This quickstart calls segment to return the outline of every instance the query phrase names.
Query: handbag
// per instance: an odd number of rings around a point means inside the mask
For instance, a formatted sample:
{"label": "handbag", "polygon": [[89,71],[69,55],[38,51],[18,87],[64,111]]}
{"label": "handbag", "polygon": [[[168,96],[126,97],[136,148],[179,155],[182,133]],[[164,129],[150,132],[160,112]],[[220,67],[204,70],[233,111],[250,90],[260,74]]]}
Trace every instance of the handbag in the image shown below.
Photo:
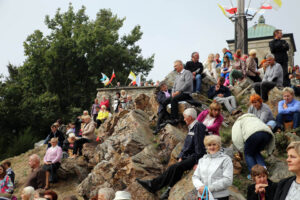
{"label": "handbag", "polygon": [[205,186],[205,187],[201,196],[201,197],[198,198],[198,200],[214,200],[214,198],[212,194],[209,190],[207,186]]}

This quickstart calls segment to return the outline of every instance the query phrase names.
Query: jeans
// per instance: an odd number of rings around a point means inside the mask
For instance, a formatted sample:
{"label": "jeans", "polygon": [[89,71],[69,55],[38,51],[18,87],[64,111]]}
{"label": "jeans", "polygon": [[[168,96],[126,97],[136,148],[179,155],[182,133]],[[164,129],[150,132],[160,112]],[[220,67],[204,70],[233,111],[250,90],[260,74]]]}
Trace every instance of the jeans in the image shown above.
{"label": "jeans", "polygon": [[283,127],[283,123],[286,122],[294,121],[293,122],[293,129],[297,128],[298,126],[299,128],[300,116],[300,112],[296,112],[292,113],[286,114],[281,114],[279,113],[276,118],[276,121],[279,126]]}
{"label": "jeans", "polygon": [[272,82],[264,81],[266,82],[258,82],[254,83],[254,89],[257,94],[261,96],[264,101],[268,101],[268,92],[276,86],[276,83]]}
{"label": "jeans", "polygon": [[193,88],[193,91],[196,92],[200,92],[201,90],[201,83],[202,79],[201,74],[196,74],[195,79],[195,84]]}
{"label": "jeans", "polygon": [[215,97],[214,100],[216,100],[218,103],[223,104],[224,104],[227,110],[231,113],[235,110],[236,110],[237,106],[236,105],[236,101],[234,96],[230,96],[228,97]]}
{"label": "jeans", "polygon": [[251,172],[251,169],[254,165],[259,164],[263,166],[267,166],[266,165],[262,156],[260,152],[261,151],[265,148],[264,147],[268,145],[272,138],[272,135],[269,133],[261,131],[253,133],[245,142],[244,150],[245,158],[249,172]]}

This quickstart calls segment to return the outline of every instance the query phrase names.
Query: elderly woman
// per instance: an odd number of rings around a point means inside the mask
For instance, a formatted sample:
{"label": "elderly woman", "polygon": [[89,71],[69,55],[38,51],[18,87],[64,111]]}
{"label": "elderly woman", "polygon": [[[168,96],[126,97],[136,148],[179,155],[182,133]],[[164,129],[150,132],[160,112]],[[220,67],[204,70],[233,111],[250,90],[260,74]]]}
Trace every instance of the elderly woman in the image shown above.
{"label": "elderly woman", "polygon": [[221,114],[221,106],[219,103],[215,102],[214,102],[210,104],[209,109],[203,111],[198,115],[197,120],[205,125],[209,134],[219,135],[219,129],[224,119],[222,115]]}
{"label": "elderly woman", "polygon": [[93,121],[92,121],[90,116],[85,116],[82,118],[85,123],[82,134],[82,138],[79,139],[75,141],[74,145],[73,154],[72,158],[75,158],[77,155],[78,152],[80,156],[81,154],[82,156],[82,148],[84,143],[89,143],[95,140],[96,139],[95,136],[94,132],[95,130],[95,125]]}
{"label": "elderly woman", "polygon": [[204,63],[204,68],[203,73],[212,78],[216,80],[214,81],[217,81],[217,76],[218,78],[217,74],[216,67],[217,64],[214,59],[214,54],[210,53],[212,54],[209,54],[207,59]]}
{"label": "elderly woman", "polygon": [[271,110],[267,104],[263,103],[263,101],[261,97],[257,94],[254,94],[250,96],[250,101],[251,105],[248,110],[248,113],[251,113],[255,115],[271,128],[273,130],[276,126],[276,122],[274,118]]}
{"label": "elderly woman", "polygon": [[23,200],[32,200],[34,199],[34,195],[35,191],[33,187],[29,186],[25,187],[22,191],[21,198]]}
{"label": "elderly woman", "polygon": [[[273,152],[275,145],[275,137],[271,129],[263,122],[253,114],[248,113],[239,117],[234,124],[232,128],[232,141],[234,145],[240,152],[244,152],[247,165],[249,172],[250,173],[251,169],[254,165],[259,164],[266,167],[264,160],[260,152],[264,149],[267,149],[268,154],[271,154]],[[247,179],[251,179],[250,174],[249,174]]]}
{"label": "elderly woman", "polygon": [[283,100],[278,102],[278,114],[276,118],[276,119],[277,124],[282,130],[284,126],[282,125],[286,122],[293,122],[293,129],[294,129],[300,126],[300,102],[295,99],[294,98],[294,90],[291,88],[287,87],[283,89]]}
{"label": "elderly woman", "polygon": [[255,184],[253,184],[248,187],[247,194],[247,200],[272,200],[274,199],[274,195],[277,187],[277,183],[273,183],[272,181],[268,179],[268,173],[266,168],[258,164],[252,167],[251,172],[251,176]]}
{"label": "elderly woman", "polygon": [[49,189],[49,182],[55,182],[57,181],[56,172],[57,170],[60,166],[60,164],[62,156],[62,148],[57,145],[58,143],[58,139],[56,138],[52,138],[50,142],[51,143],[51,147],[47,149],[46,153],[44,157],[44,163],[43,168],[46,172],[46,179],[45,188],[46,190]]}
{"label": "elderly woman", "polygon": [[100,111],[98,113],[97,120],[96,118],[97,127],[95,128],[99,128],[102,123],[109,117],[109,111],[108,113],[107,109],[105,105],[102,105]]}
{"label": "elderly woman", "polygon": [[254,49],[250,50],[249,55],[249,56],[246,61],[247,70],[246,73],[249,78],[253,81],[256,82],[260,82],[262,81],[260,77],[259,76],[259,72],[257,70],[256,53],[256,51],[257,50]]}
{"label": "elderly woman", "polygon": [[10,197],[10,193],[14,192],[13,191],[13,184],[10,178],[6,173],[5,167],[2,165],[0,165],[0,198],[1,196]]}
{"label": "elderly woman", "polygon": [[229,192],[226,188],[232,185],[233,177],[233,167],[232,162],[230,157],[220,151],[221,147],[221,136],[211,135],[209,136],[205,136],[204,140],[204,144],[206,148],[207,154],[202,157],[199,161],[196,169],[192,178],[193,183],[198,192],[198,196],[200,198],[206,185],[213,198],[220,200],[229,200]]}
{"label": "elderly woman", "polygon": [[300,194],[300,188],[299,190],[300,182],[300,141],[296,141],[298,142],[293,142],[287,147],[287,151],[288,159],[287,157],[288,170],[296,175],[282,180],[278,183],[277,189],[274,196],[274,200],[294,200],[299,198]]}

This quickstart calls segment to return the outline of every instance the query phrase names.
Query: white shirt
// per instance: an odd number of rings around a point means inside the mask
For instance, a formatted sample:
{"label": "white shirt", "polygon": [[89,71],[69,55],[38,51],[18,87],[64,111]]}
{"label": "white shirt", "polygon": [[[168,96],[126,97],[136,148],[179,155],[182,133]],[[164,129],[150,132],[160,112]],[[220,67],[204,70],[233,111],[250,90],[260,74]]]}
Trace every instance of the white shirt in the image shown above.
{"label": "white shirt", "polygon": [[212,117],[208,114],[207,114],[203,122],[202,123],[207,127],[212,126],[216,118],[214,117]]}

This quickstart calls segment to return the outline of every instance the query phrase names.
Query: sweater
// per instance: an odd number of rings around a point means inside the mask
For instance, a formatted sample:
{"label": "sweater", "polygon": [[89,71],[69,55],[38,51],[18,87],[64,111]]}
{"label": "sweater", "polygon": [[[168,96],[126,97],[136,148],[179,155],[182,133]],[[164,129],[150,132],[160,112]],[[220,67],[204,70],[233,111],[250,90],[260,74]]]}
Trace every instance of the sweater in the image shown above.
{"label": "sweater", "polygon": [[226,86],[221,85],[218,91],[216,91],[216,87],[215,86],[211,86],[208,92],[208,98],[210,99],[214,99],[214,97],[215,97],[219,94],[223,94],[225,98],[226,97],[227,97],[231,96],[231,92],[230,92],[229,88],[225,87]]}
{"label": "sweater", "polygon": [[291,114],[295,112],[300,112],[300,101],[298,101],[295,99],[294,99],[289,103],[288,102],[287,107],[288,108],[284,109],[283,106],[285,102],[285,100],[283,100],[279,101],[278,106],[278,113],[281,114]]}
{"label": "sweater", "polygon": [[[196,169],[192,177],[192,181],[194,185],[197,190],[202,186],[208,186],[209,191],[211,192],[214,198],[220,198],[229,196],[229,192],[227,188],[232,185],[233,177],[233,165],[230,157],[222,152],[220,151],[214,154],[207,154],[202,157],[199,161]],[[198,193],[198,196],[202,195]]]}
{"label": "sweater", "polygon": [[90,140],[95,140],[95,135],[94,133],[95,129],[95,125],[93,121],[91,121],[85,125],[82,132],[82,137]]}
{"label": "sweater", "polygon": [[190,94],[193,92],[193,76],[191,72],[183,69],[180,73],[178,73],[175,79],[175,80],[172,91],[173,93],[178,91],[183,93]]}
{"label": "sweater", "polygon": [[62,155],[62,148],[57,145],[54,147],[52,147],[48,148],[44,157],[44,162],[52,162],[50,163],[54,164],[61,161]]}
{"label": "sweater", "polygon": [[271,154],[273,151],[275,147],[275,137],[272,131],[269,127],[253,114],[248,113],[239,117],[235,122],[232,128],[232,141],[234,145],[240,152],[244,152],[244,145],[247,139],[252,135],[257,132],[261,131],[266,132],[272,135],[272,138],[270,142],[265,147],[268,153]]}
{"label": "sweater", "polygon": [[268,66],[266,69],[262,82],[267,82],[265,81],[272,82],[276,83],[277,86],[282,86],[283,82],[283,71],[281,65],[278,63],[276,63],[272,66]]}
{"label": "sweater", "polygon": [[35,190],[40,188],[44,188],[45,186],[46,178],[46,174],[45,170],[40,167],[33,169],[31,173],[27,179],[25,184],[25,188],[27,186],[32,186]]}
{"label": "sweater", "polygon": [[247,71],[246,69],[247,76],[256,76],[257,67],[257,63],[256,63],[254,58],[250,57],[248,57],[246,61]]}
{"label": "sweater", "polygon": [[[224,119],[222,115],[221,114],[217,116],[213,124],[213,125],[206,127],[208,131],[208,132],[212,132],[212,134],[219,135],[219,129],[222,124],[222,123]],[[209,110],[208,109],[203,111],[198,115],[197,119],[199,122],[203,122],[206,117],[209,113]]]}
{"label": "sweater", "polygon": [[188,61],[185,66],[184,68],[187,70],[189,70],[191,72],[196,72],[196,74],[202,74],[203,70],[203,66],[201,62],[197,61],[198,62]]}
{"label": "sweater", "polygon": [[251,105],[249,109],[248,108],[248,113],[252,113],[253,114],[263,121],[265,123],[266,123],[271,120],[275,120],[273,116],[272,112],[268,105],[264,103],[262,103],[261,107],[258,111],[254,106]]}

